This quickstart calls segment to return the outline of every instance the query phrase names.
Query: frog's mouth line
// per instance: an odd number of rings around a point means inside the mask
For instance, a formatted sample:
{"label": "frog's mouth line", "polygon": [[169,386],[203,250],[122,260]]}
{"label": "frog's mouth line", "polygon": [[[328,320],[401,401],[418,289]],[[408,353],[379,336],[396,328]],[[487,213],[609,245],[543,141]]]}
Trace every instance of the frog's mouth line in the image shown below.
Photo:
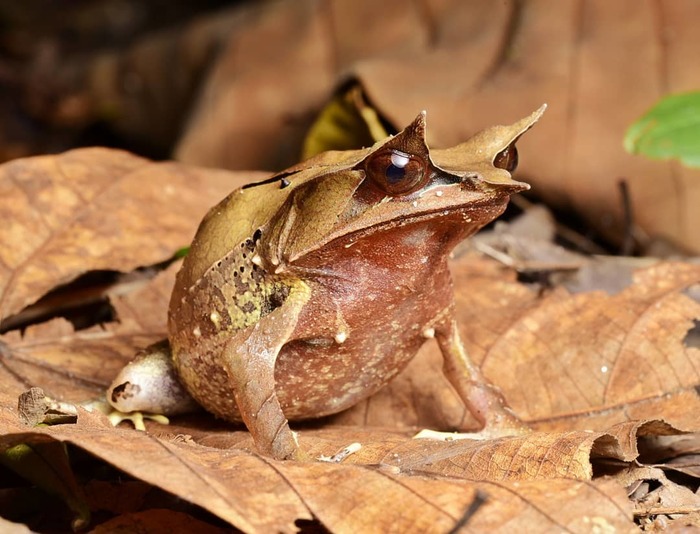
{"label": "frog's mouth line", "polygon": [[[461,212],[466,216],[470,213],[475,212],[488,213],[485,220],[481,217],[475,217],[473,220],[467,217],[462,224],[465,226],[471,226],[476,225],[480,228],[496,218],[506,208],[510,195],[504,195],[503,197],[489,198],[471,203],[468,206],[462,205],[438,208],[413,215],[408,215],[402,218],[380,223],[368,229],[362,229],[335,237],[325,242],[323,246],[337,239],[341,239],[346,238],[350,240],[357,240],[369,235],[382,231],[444,217],[453,216]],[[487,212],[483,211],[485,207],[490,207],[495,213],[490,210]]]}

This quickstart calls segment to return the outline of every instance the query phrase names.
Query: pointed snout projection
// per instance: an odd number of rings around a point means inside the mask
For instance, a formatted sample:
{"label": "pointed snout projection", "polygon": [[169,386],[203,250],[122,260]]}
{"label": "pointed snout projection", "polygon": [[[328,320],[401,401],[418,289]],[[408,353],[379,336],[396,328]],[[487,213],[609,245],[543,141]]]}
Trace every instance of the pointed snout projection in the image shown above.
{"label": "pointed snout projection", "polygon": [[[450,148],[431,150],[431,158],[434,165],[446,172],[466,181],[472,178],[477,178],[488,184],[510,187],[512,193],[529,189],[529,185],[512,179],[511,174],[517,164],[517,152],[515,145],[520,136],[535,124],[543,114],[547,106],[543,104],[540,108],[528,116],[510,125],[492,126],[477,133],[465,142]],[[423,111],[410,127],[418,123],[425,130],[425,115]]]}

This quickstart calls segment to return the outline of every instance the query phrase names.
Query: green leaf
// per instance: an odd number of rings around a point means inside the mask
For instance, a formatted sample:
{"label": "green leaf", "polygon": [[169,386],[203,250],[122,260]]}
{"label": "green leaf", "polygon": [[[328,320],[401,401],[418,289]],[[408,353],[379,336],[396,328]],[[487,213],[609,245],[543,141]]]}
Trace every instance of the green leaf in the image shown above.
{"label": "green leaf", "polygon": [[188,245],[187,247],[183,247],[176,251],[174,255],[173,254],[173,259],[176,260],[182,258],[184,258],[189,252],[190,248]]}
{"label": "green leaf", "polygon": [[631,154],[642,154],[653,159],[666,159],[673,158],[678,159],[685,165],[689,167],[700,167],[700,91],[668,96],[662,99],[627,129],[624,140],[624,147]]}

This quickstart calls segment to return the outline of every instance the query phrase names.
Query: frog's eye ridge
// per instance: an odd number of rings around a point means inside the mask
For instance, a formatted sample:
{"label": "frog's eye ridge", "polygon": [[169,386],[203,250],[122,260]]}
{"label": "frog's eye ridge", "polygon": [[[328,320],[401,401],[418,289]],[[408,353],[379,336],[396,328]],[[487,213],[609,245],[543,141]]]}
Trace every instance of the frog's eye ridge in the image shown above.
{"label": "frog's eye ridge", "polygon": [[370,178],[385,192],[394,195],[400,195],[412,192],[423,186],[427,175],[425,162],[419,157],[394,149],[390,149],[375,153],[366,162],[365,169]]}
{"label": "frog's eye ridge", "polygon": [[511,143],[502,151],[497,154],[494,159],[493,164],[495,167],[503,169],[511,173],[514,172],[518,164],[518,152],[515,143]]}

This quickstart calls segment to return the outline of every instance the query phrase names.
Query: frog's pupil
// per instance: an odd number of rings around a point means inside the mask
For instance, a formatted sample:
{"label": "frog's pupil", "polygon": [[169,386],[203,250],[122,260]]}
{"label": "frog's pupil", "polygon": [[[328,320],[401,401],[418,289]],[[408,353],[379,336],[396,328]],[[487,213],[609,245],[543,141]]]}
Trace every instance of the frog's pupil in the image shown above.
{"label": "frog's pupil", "polygon": [[406,167],[410,161],[410,157],[402,152],[394,151],[391,156],[391,163],[387,168],[385,173],[387,180],[391,183],[395,183],[404,179],[406,175]]}

